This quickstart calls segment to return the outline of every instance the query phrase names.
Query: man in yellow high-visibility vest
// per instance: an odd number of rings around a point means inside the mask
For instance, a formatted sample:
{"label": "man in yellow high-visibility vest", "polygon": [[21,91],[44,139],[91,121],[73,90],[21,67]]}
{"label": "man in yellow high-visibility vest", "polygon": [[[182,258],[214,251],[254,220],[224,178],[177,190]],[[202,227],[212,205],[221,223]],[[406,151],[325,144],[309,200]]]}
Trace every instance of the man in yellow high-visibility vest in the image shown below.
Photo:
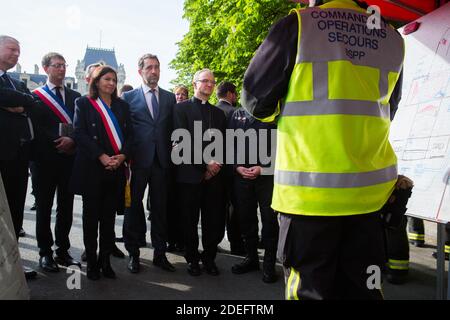
{"label": "man in yellow high-visibility vest", "polygon": [[323,0],[321,5],[294,11],[274,25],[252,60],[245,74],[241,102],[248,111],[263,121],[278,121],[277,149],[272,207],[280,213],[280,231],[278,255],[285,269],[286,299],[382,299],[380,271],[384,263],[383,231],[379,212],[393,191],[397,178],[397,159],[388,139],[391,116],[400,98],[399,80],[404,56],[404,43],[397,31],[376,15],[371,16],[353,0]]}

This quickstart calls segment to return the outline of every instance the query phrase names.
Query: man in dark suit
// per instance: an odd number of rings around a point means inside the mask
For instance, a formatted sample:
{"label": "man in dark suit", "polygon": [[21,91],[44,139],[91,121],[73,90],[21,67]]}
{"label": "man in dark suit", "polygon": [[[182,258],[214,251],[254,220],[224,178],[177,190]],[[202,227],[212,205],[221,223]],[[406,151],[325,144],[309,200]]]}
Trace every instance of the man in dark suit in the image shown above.
{"label": "man in dark suit", "polygon": [[[242,238],[237,215],[235,210],[234,199],[232,198],[233,180],[233,166],[227,166],[226,171],[227,171],[226,194],[227,197],[226,202],[226,227],[228,239],[230,243],[230,253],[236,255],[244,255],[245,253],[244,244]],[[237,97],[236,86],[230,82],[224,81],[219,84],[217,88],[216,94],[219,101],[217,107],[224,112],[228,124],[232,115],[236,109]]]}
{"label": "man in dark suit", "polygon": [[[33,92],[39,101],[33,110],[33,119],[36,125],[36,138],[33,146],[35,163],[34,174],[37,207],[36,214],[36,235],[40,256],[39,265],[45,272],[59,272],[58,264],[65,266],[74,265],[81,267],[80,263],[72,258],[68,251],[70,247],[69,233],[72,225],[73,213],[73,202],[74,196],[69,190],[69,182],[73,165],[75,150],[75,143],[73,137],[73,133],[69,128],[73,128],[74,102],[81,94],[70,89],[63,84],[66,72],[66,62],[63,56],[57,53],[52,52],[45,55],[42,60],[42,65],[48,76],[47,84]],[[54,243],[51,227],[51,215],[55,192],[57,192],[57,210],[55,230],[55,241]],[[52,246],[56,243],[56,256],[54,260]]]}
{"label": "man in dark suit", "polygon": [[[29,96],[29,91],[24,83],[10,78],[5,72],[17,64],[20,53],[20,46],[18,41],[12,37],[0,35],[0,90],[9,89],[9,94],[19,99],[10,99],[8,104],[0,104],[0,173],[2,177],[17,239],[23,222],[23,215],[28,179],[28,164],[30,156],[31,145],[31,141],[34,137],[33,128],[31,121],[28,115],[28,110],[32,108],[33,104],[33,98]],[[36,272],[28,269],[24,271],[27,278],[31,278],[36,276]],[[16,105],[15,102],[21,102]]]}
{"label": "man in dark suit", "polygon": [[129,271],[133,273],[139,272],[139,249],[146,233],[146,221],[142,202],[145,190],[148,184],[152,211],[151,228],[151,238],[154,251],[153,264],[167,271],[176,271],[166,257],[167,243],[167,202],[171,141],[173,107],[176,103],[175,94],[158,87],[158,83],[160,75],[160,64],[156,55],[146,54],[139,59],[138,66],[138,71],[142,78],[143,82],[142,86],[138,88],[123,94],[122,98],[129,103],[135,139],[131,164],[132,177],[131,182],[131,210],[125,214],[123,231],[125,246],[130,256],[128,267]]}
{"label": "man in dark suit", "polygon": [[[194,90],[194,98],[176,105],[174,113],[174,125],[175,131],[173,137],[176,143],[172,156],[177,165],[177,182],[179,183],[180,203],[182,210],[186,251],[185,255],[188,265],[188,273],[193,276],[201,275],[199,264],[200,259],[207,274],[218,275],[219,271],[215,263],[215,259],[217,252],[217,246],[223,238],[225,223],[225,177],[223,167],[223,158],[224,148],[223,144],[219,146],[223,150],[217,149],[208,156],[206,152],[210,142],[203,141],[203,137],[216,141],[216,134],[222,135],[223,141],[225,136],[226,120],[223,112],[208,102],[209,98],[214,90],[215,82],[213,73],[208,69],[203,69],[196,73],[193,80]],[[201,214],[203,253],[199,255],[198,246],[199,242],[198,229],[200,210]],[[182,154],[181,161],[178,162],[176,154]]]}

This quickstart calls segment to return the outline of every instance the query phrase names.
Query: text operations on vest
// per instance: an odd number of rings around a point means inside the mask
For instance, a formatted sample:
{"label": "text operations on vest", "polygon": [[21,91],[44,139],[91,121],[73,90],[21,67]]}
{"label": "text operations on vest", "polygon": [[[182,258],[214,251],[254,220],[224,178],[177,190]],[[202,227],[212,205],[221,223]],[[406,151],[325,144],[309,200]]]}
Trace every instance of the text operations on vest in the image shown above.
{"label": "text operations on vest", "polygon": [[323,32],[328,32],[328,41],[331,43],[341,43],[345,45],[345,54],[351,59],[360,59],[364,58],[369,50],[379,50],[380,46],[380,39],[384,39],[387,37],[386,24],[384,21],[380,21],[378,27],[373,27],[370,22],[371,17],[363,13],[346,11],[335,10],[323,10],[311,12],[311,17],[316,21],[318,29]]}

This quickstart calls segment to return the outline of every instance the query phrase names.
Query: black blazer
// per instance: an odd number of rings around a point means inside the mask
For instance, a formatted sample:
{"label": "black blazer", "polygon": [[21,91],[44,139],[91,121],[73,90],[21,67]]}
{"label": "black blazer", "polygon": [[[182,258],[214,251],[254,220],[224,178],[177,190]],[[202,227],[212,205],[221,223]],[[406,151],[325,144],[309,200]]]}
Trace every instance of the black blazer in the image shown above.
{"label": "black blazer", "polygon": [[227,102],[223,100],[222,100],[218,102],[216,106],[221,110],[224,112],[227,122],[228,124],[228,122],[231,117],[233,113],[237,108],[234,107],[234,106]]}
{"label": "black blazer", "polygon": [[[20,114],[9,112],[2,108],[5,106],[12,106],[12,104],[0,105],[0,160],[12,160],[16,159],[19,153],[20,147],[30,140],[32,136],[30,129],[28,111],[33,108],[34,102],[30,97],[22,96],[24,102],[28,101],[30,103],[22,106],[27,110],[24,113]],[[24,94],[31,94],[24,83],[11,78],[11,80],[14,85],[16,90]],[[8,90],[2,92],[1,90],[5,88],[1,81],[0,82],[0,94],[5,93],[0,100],[5,99],[12,99],[14,95],[8,95]],[[28,153],[24,156],[28,157]]]}
{"label": "black blazer", "polygon": [[[104,126],[100,116],[91,104],[85,95],[75,101],[74,134],[74,138],[77,145],[77,150],[70,184],[72,192],[83,195],[84,194],[95,192],[99,189],[101,181],[105,174],[117,174],[120,181],[118,188],[125,184],[125,178],[123,170],[123,166],[112,172],[107,171],[98,159],[100,155],[104,153],[110,156],[114,155],[113,149],[110,143]],[[128,103],[119,98],[113,100],[111,107],[112,111],[116,117],[124,137],[124,141],[121,152],[129,159],[131,152],[131,147],[133,134]]]}
{"label": "black blazer", "polygon": [[139,168],[148,168],[152,166],[155,157],[158,157],[160,165],[164,168],[169,168],[170,164],[171,139],[171,135],[173,128],[173,108],[176,103],[176,99],[174,94],[159,87],[159,115],[157,119],[153,119],[151,115],[145,99],[142,87],[123,93],[123,99],[129,103],[133,127],[134,137],[132,161],[132,166]]}
{"label": "black blazer", "polygon": [[[191,155],[190,159],[191,164],[183,164],[177,165],[177,181],[181,183],[188,183],[197,184],[201,182],[206,171],[207,163],[198,164],[194,164],[194,146],[196,145],[194,142],[194,121],[202,121],[202,136],[208,128],[208,122],[211,121],[210,128],[217,129],[222,132],[224,143],[225,139],[226,119],[223,111],[208,103],[202,105],[201,100],[194,97],[193,98],[175,105],[174,110],[174,129],[185,129],[189,132],[191,140]],[[203,160],[203,149],[211,142],[207,141],[200,144],[202,150],[200,150]],[[224,171],[222,168],[218,176],[222,175]],[[181,147],[182,143],[174,147],[177,148]]]}
{"label": "black blazer", "polygon": [[[37,95],[33,94],[37,102],[32,110],[31,116],[32,118],[35,130],[35,139],[32,144],[33,158],[38,161],[56,161],[63,159],[73,158],[75,156],[71,156],[57,152],[54,141],[59,137],[59,128],[60,120],[45,103],[41,101]],[[81,96],[79,93],[64,86],[65,100],[66,107],[74,114],[75,108],[75,100]]]}

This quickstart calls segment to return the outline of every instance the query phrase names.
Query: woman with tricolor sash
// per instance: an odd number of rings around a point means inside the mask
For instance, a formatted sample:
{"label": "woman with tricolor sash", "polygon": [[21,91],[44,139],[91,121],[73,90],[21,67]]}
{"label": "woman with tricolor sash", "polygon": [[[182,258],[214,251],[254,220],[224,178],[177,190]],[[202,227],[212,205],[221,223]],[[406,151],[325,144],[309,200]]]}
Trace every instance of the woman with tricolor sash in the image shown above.
{"label": "woman with tricolor sash", "polygon": [[[115,278],[115,273],[111,267],[110,256],[114,243],[115,212],[124,200],[125,177],[124,170],[124,163],[130,156],[131,151],[132,133],[129,105],[117,96],[117,72],[109,66],[100,66],[93,72],[89,87],[89,93],[76,101],[74,124],[74,136],[78,147],[71,181],[74,193],[83,196],[83,237],[87,259],[87,277],[92,280],[100,279],[100,271],[106,278]],[[99,255],[97,258],[97,249],[98,229],[100,230],[99,241]]]}

